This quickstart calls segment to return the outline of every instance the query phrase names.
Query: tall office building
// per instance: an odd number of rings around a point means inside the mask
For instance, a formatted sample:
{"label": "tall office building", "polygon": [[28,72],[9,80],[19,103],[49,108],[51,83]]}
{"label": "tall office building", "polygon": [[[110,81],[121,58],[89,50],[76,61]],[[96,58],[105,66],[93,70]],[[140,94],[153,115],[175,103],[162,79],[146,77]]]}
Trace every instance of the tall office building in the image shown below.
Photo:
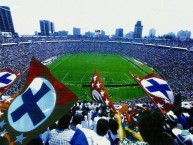
{"label": "tall office building", "polygon": [[14,26],[13,23],[11,13],[10,8],[6,6],[0,6],[0,31],[3,32],[12,32],[10,33],[15,34]]}
{"label": "tall office building", "polygon": [[156,30],[152,28],[152,29],[149,30],[149,34],[148,37],[150,38],[154,38],[156,33]]}
{"label": "tall office building", "polygon": [[115,35],[117,37],[123,37],[123,29],[122,28],[118,28],[117,30],[116,28]]}
{"label": "tall office building", "polygon": [[135,25],[134,34],[134,38],[142,38],[142,34],[143,26],[141,25],[141,21],[137,21],[137,23]]}
{"label": "tall office building", "polygon": [[89,32],[85,32],[84,36],[89,37],[94,37],[95,35],[95,33],[93,32],[87,31]]}
{"label": "tall office building", "polygon": [[64,37],[67,36],[68,36],[68,31],[63,30],[61,31],[56,32],[55,31],[54,36],[63,36],[61,37],[65,36]]}
{"label": "tall office building", "polygon": [[40,20],[40,27],[41,35],[44,36],[48,36],[54,33],[55,30],[54,23],[47,20]]}
{"label": "tall office building", "polygon": [[78,36],[82,34],[81,33],[80,30],[81,32],[80,28],[77,28],[73,27],[73,34],[74,36]]}
{"label": "tall office building", "polygon": [[54,33],[55,31],[55,27],[53,22],[51,22],[51,33]]}
{"label": "tall office building", "polygon": [[95,29],[95,36],[98,37],[105,37],[105,31],[97,29],[96,31]]}
{"label": "tall office building", "polygon": [[191,36],[191,32],[187,30],[183,31],[185,30],[180,30],[179,32],[178,30],[177,37],[178,39],[182,41],[189,40]]}
{"label": "tall office building", "polygon": [[129,39],[133,39],[134,33],[135,32],[131,31],[125,35],[125,38]]}

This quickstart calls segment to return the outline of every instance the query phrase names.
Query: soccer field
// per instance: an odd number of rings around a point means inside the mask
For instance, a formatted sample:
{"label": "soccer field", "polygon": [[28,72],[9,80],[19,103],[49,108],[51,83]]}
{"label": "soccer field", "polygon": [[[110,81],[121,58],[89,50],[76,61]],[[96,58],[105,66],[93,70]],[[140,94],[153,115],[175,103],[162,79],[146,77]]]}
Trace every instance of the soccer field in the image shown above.
{"label": "soccer field", "polygon": [[[129,71],[133,72],[135,75],[142,76],[147,75],[145,74],[150,73],[154,70],[140,62],[133,59],[116,55],[96,54],[73,54],[69,55],[64,55],[60,57],[55,61],[51,64],[48,65],[48,67],[52,73],[58,80],[64,84],[73,92],[77,95],[80,100],[84,100],[91,101],[90,87],[89,87],[91,79],[95,70],[97,70],[99,74],[102,79],[108,93],[108,94],[112,96],[112,101],[115,102],[126,100],[131,100],[137,98],[144,97],[145,95],[141,88],[137,84],[136,82],[128,72]],[[132,84],[135,86],[130,86],[127,84]]]}

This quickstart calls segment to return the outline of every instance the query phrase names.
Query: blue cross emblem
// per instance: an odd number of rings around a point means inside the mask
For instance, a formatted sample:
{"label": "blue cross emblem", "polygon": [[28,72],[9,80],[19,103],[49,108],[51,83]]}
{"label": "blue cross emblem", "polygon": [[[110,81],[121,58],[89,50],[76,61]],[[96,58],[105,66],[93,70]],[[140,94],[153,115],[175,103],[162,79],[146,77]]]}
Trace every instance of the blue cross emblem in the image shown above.
{"label": "blue cross emblem", "polygon": [[156,81],[154,79],[153,79],[146,80],[152,84],[152,86],[149,86],[145,88],[150,92],[154,92],[158,91],[164,94],[164,96],[165,96],[171,101],[167,92],[167,91],[171,91],[171,90],[167,84],[160,84]]}
{"label": "blue cross emblem", "polygon": [[42,83],[42,85],[39,91],[34,95],[33,94],[31,89],[30,88],[21,96],[23,101],[23,104],[19,107],[13,112],[11,114],[13,121],[14,122],[18,121],[25,113],[29,113],[28,114],[30,117],[34,126],[41,122],[46,116],[45,115],[41,110],[37,103],[42,97],[50,91],[50,88],[44,83]]}
{"label": "blue cross emblem", "polygon": [[12,75],[8,73],[5,74],[0,77],[0,83],[7,84],[8,84],[13,80],[8,79],[9,75],[10,76]]}

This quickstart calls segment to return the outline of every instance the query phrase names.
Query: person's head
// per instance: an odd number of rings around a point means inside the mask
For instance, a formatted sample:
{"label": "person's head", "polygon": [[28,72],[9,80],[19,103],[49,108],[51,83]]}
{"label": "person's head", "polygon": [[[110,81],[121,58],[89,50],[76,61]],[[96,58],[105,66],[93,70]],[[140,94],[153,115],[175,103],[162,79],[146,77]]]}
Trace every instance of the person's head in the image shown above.
{"label": "person's head", "polygon": [[116,120],[112,119],[110,119],[109,122],[109,128],[114,135],[117,134],[118,126],[118,124]]}
{"label": "person's head", "polygon": [[96,133],[101,136],[102,136],[106,135],[109,128],[109,124],[107,120],[102,118],[98,120],[96,127]]}
{"label": "person's head", "polygon": [[81,124],[82,119],[82,115],[80,114],[76,114],[73,116],[72,123],[75,127],[77,124]]}
{"label": "person's head", "polygon": [[63,130],[68,128],[71,120],[71,115],[67,113],[67,114],[64,115],[58,122],[57,128],[60,130]]}
{"label": "person's head", "polygon": [[164,118],[163,117],[161,113],[156,111],[150,110],[146,110],[142,112],[141,112],[139,116],[139,120],[138,125],[139,123],[139,129],[140,133],[142,136],[144,140],[145,141],[149,143],[150,144],[151,144],[155,143],[156,139],[162,138],[161,137],[162,135],[164,130],[163,129]]}

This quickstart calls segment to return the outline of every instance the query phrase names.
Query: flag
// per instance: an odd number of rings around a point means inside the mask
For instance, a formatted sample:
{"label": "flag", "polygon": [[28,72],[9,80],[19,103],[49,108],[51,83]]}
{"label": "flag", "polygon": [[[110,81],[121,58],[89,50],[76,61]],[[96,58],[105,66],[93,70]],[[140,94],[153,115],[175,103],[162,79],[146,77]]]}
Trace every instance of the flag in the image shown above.
{"label": "flag", "polygon": [[129,72],[132,76],[139,84],[143,90],[144,90],[147,95],[158,108],[163,113],[165,113],[169,111],[175,107],[173,105],[174,101],[174,95],[172,91],[166,81],[161,78],[161,77],[156,74],[152,73],[146,76],[142,77],[135,76],[135,75],[130,72]]}
{"label": "flag", "polygon": [[113,103],[110,98],[106,90],[104,84],[103,86],[102,80],[99,75],[99,74],[95,69],[95,71],[90,84],[90,88],[91,94],[94,100],[101,103],[106,104],[111,109],[115,112],[116,112],[116,110],[113,104]]}
{"label": "flag", "polygon": [[29,69],[25,69],[24,71],[17,73],[12,71],[11,69],[7,68],[8,69],[3,69],[0,73],[0,120],[2,116],[3,115],[5,110],[9,107],[10,103],[14,99],[9,96],[4,96],[3,94],[10,88],[11,88],[14,83],[15,82]]}
{"label": "flag", "polygon": [[61,118],[73,105],[77,101],[77,97],[66,87],[57,80],[54,77],[50,72],[49,69],[34,58],[32,58],[30,65],[29,72],[24,85],[23,89],[16,95],[10,97],[14,98],[9,107],[5,112],[0,121],[0,135],[8,134],[10,138],[10,144],[18,145],[25,144],[31,140],[31,139],[36,137],[45,130],[48,126],[52,124]]}
{"label": "flag", "polygon": [[138,112],[140,111],[136,111],[132,105],[131,111],[128,113],[128,122],[138,126],[137,122],[135,120],[135,116],[140,113]]}
{"label": "flag", "polygon": [[12,85],[23,73],[19,72],[20,73],[13,72],[11,69],[7,68],[0,71],[0,99],[2,100],[1,96],[8,90],[8,87],[9,89]]}
{"label": "flag", "polygon": [[119,112],[123,117],[122,121],[128,124],[132,124],[137,125],[135,119],[134,120],[135,114],[136,116],[139,112],[140,111],[136,111],[133,106],[129,112],[128,109],[129,111],[129,106],[126,104],[122,104],[118,105],[114,105],[114,106],[118,113]]}
{"label": "flag", "polygon": [[128,107],[129,108],[127,104],[122,104],[118,105],[114,105],[114,106],[118,113],[119,111],[120,115],[121,113],[123,117],[123,120],[125,123],[129,123],[130,119],[129,121]]}

